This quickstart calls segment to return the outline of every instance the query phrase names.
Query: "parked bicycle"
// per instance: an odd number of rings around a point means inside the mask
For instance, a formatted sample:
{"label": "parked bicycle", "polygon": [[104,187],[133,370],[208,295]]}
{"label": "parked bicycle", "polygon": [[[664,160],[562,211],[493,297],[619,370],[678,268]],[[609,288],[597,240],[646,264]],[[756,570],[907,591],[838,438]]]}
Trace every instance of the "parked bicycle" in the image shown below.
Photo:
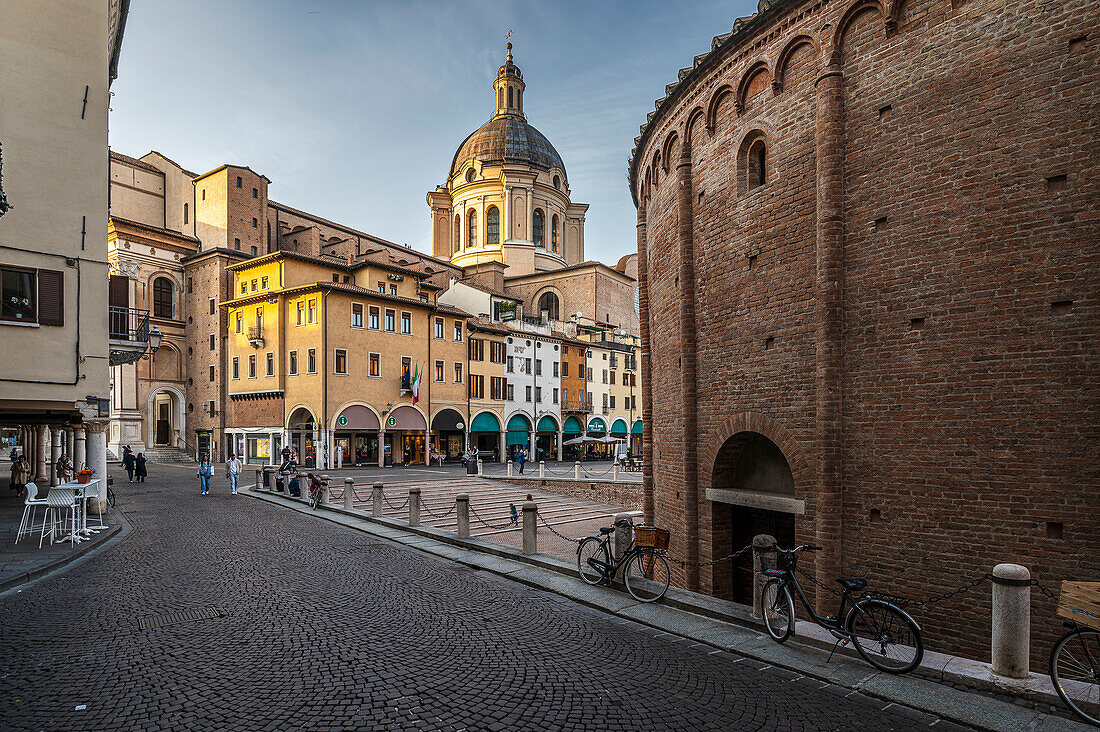
{"label": "parked bicycle", "polygon": [[[600,536],[590,536],[581,541],[577,550],[577,561],[579,574],[586,583],[593,585],[604,583],[610,584],[621,568],[626,587],[631,596],[641,602],[653,602],[664,596],[670,584],[670,572],[664,553],[668,545],[669,534],[666,530],[645,526],[633,527],[630,521],[618,520],[614,526],[599,528]],[[630,548],[616,561],[611,545],[612,535],[617,527],[634,529]]]}
{"label": "parked bicycle", "polygon": [[308,475],[309,479],[308,496],[308,503],[312,509],[316,509],[321,502],[322,496],[326,488],[324,483],[311,473]]}
{"label": "parked bicycle", "polygon": [[844,589],[836,616],[820,616],[813,610],[796,576],[798,553],[804,551],[819,551],[822,547],[803,545],[792,549],[775,548],[778,568],[764,571],[769,578],[761,590],[761,604],[766,628],[770,636],[779,643],[785,642],[792,634],[795,626],[795,611],[791,587],[815,623],[829,631],[837,640],[838,645],[852,644],[863,659],[879,670],[896,674],[910,672],[919,665],[923,657],[923,642],[920,628],[913,618],[894,603],[866,592],[854,600],[851,595],[866,588],[866,579],[836,578]]}
{"label": "parked bicycle", "polygon": [[1071,621],[1063,621],[1068,630],[1053,646],[1050,657],[1049,673],[1054,686],[1062,701],[1082,720],[1100,726],[1100,631],[1079,625]]}

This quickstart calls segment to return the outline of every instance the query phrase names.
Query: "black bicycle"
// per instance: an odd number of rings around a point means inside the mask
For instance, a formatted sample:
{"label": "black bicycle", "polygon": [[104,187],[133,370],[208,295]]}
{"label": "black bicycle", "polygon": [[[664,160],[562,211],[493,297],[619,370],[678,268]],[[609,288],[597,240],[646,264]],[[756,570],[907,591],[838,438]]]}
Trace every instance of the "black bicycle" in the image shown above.
{"label": "black bicycle", "polygon": [[837,616],[820,616],[813,610],[796,576],[798,553],[804,551],[819,551],[822,547],[803,545],[792,549],[775,548],[778,568],[764,571],[769,578],[761,590],[761,603],[766,629],[773,639],[782,644],[793,634],[795,623],[795,610],[790,588],[794,588],[795,593],[814,622],[829,631],[837,640],[838,645],[852,644],[863,659],[879,670],[897,674],[910,672],[919,665],[923,657],[923,642],[920,628],[911,616],[894,603],[868,592],[855,599],[850,596],[866,588],[866,580],[837,578],[843,589]]}
{"label": "black bicycle", "polygon": [[[617,527],[634,528],[630,521],[620,520],[614,526],[600,528],[600,536],[590,536],[581,541],[577,550],[578,571],[582,579],[589,584],[611,583],[621,567],[625,584],[630,595],[640,602],[653,602],[663,597],[669,587],[670,577],[668,564],[658,543],[649,541],[650,536],[667,542],[667,532],[651,527],[638,527],[632,537],[631,546],[618,560],[614,559],[611,543],[611,536]],[[639,534],[646,537],[645,543],[654,543],[656,546],[638,546],[635,540]]]}
{"label": "black bicycle", "polygon": [[1049,673],[1054,686],[1062,701],[1081,719],[1100,727],[1100,631],[1081,626],[1071,621],[1063,621],[1068,630],[1054,645],[1051,652]]}

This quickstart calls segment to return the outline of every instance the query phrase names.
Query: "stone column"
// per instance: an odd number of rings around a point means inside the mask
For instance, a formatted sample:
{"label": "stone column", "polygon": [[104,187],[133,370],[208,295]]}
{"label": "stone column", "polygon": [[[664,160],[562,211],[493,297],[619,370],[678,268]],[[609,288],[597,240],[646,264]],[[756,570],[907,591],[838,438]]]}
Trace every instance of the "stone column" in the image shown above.
{"label": "stone column", "polygon": [[[699,562],[699,507],[697,447],[699,439],[697,425],[695,286],[693,227],[693,192],[691,148],[689,139],[681,141],[677,172],[679,185],[676,198],[678,216],[677,231],[679,254],[679,314],[681,337],[680,364],[683,423],[680,448],[683,470],[685,537],[685,559],[689,562]],[[687,590],[699,590],[699,567],[689,563],[685,570]]]}
{"label": "stone column", "polygon": [[532,501],[525,501],[522,508],[523,515],[522,520],[522,553],[526,555],[534,554],[538,553],[537,542],[537,504]]}
{"label": "stone column", "polygon": [[87,463],[95,472],[93,479],[99,479],[97,486],[98,492],[97,500],[88,502],[88,512],[100,514],[107,512],[106,494],[108,477],[106,448],[107,444],[107,432],[109,425],[109,419],[92,419],[85,422],[87,433]]}
{"label": "stone column", "polygon": [[431,453],[430,446],[430,433],[429,429],[425,429],[424,432],[425,445],[424,450],[424,461],[425,465],[430,467],[430,457]]}
{"label": "stone column", "polygon": [[[843,223],[843,96],[841,71],[839,65],[829,65],[816,80],[816,231],[815,326],[816,361],[815,367],[816,419],[818,446],[817,492],[815,514],[815,543],[825,548],[815,556],[815,572],[819,578],[830,578],[841,574],[842,558],[842,485],[841,418]],[[817,613],[826,614],[831,604],[827,593],[814,593]]]}
{"label": "stone column", "polygon": [[753,556],[753,586],[752,590],[753,606],[753,617],[762,618],[761,591],[768,576],[763,574],[765,570],[776,568],[776,555],[774,550],[776,542],[775,538],[769,535],[758,535],[753,538],[752,546]]}
{"label": "stone column", "polygon": [[72,426],[67,426],[65,432],[66,447],[65,453],[72,461],[74,457],[75,445],[74,430]]}
{"label": "stone column", "polygon": [[638,275],[641,349],[640,362],[643,432],[642,441],[642,499],[643,521],[648,524],[655,524],[655,509],[652,452],[652,405],[650,363],[650,333],[649,322],[650,314],[648,282],[647,225],[647,211],[645,199],[643,198],[638,210],[637,236],[638,248]]}
{"label": "stone column", "polygon": [[456,505],[457,525],[456,529],[458,538],[467,539],[470,537],[469,526],[469,494],[458,494],[456,497]]}
{"label": "stone column", "polygon": [[384,485],[381,483],[374,483],[372,487],[372,516],[379,517],[383,515],[383,495]]}
{"label": "stone column", "polygon": [[85,431],[83,427],[76,427],[73,429],[74,439],[74,445],[72,458],[75,470],[79,470],[87,463],[86,440]]}
{"label": "stone column", "polygon": [[527,222],[526,238],[533,243],[534,241],[533,221],[534,205],[533,195],[534,193],[534,187],[527,187]]}
{"label": "stone column", "polygon": [[50,442],[51,447],[50,452],[49,476],[50,486],[55,486],[62,482],[60,475],[57,469],[57,463],[62,453],[62,444],[63,436],[61,426],[54,426],[50,428],[51,437]]}
{"label": "stone column", "polygon": [[415,487],[409,489],[409,521],[408,519],[409,526],[420,526],[420,503],[421,489]]}
{"label": "stone column", "polygon": [[498,460],[502,462],[506,460],[506,432],[502,430],[499,434],[499,455]]}
{"label": "stone column", "polygon": [[478,210],[478,229],[477,234],[478,238],[477,245],[483,248],[487,242],[487,228],[485,196],[480,196]]}
{"label": "stone column", "polygon": [[563,458],[563,433],[560,429],[557,434],[557,444],[556,453],[558,462],[561,462]]}
{"label": "stone column", "polygon": [[1027,678],[1029,673],[1031,579],[1029,570],[1021,565],[1011,564],[998,564],[992,572],[992,670],[994,674],[1014,678]]}
{"label": "stone column", "polygon": [[35,477],[33,482],[41,486],[47,485],[50,475],[46,464],[47,460],[48,430],[47,425],[37,425],[35,441],[34,472]]}
{"label": "stone column", "polygon": [[378,467],[384,467],[385,432],[384,430],[379,430],[378,435],[378,459],[377,457]]}
{"label": "stone column", "polygon": [[501,245],[505,241],[511,238],[511,216],[510,187],[504,186],[504,195],[501,207]]}
{"label": "stone column", "polygon": [[[537,432],[533,430],[530,434],[528,450],[528,464],[532,459],[537,457],[537,451],[536,447],[537,443]],[[537,422],[537,414],[535,418]],[[536,412],[537,410],[537,403],[536,405]]]}
{"label": "stone column", "polygon": [[[620,513],[614,515],[613,524],[615,529],[613,547],[616,560],[621,558],[630,548],[633,539],[632,516],[627,513]],[[619,526],[619,521],[624,521],[630,524],[630,526]]]}

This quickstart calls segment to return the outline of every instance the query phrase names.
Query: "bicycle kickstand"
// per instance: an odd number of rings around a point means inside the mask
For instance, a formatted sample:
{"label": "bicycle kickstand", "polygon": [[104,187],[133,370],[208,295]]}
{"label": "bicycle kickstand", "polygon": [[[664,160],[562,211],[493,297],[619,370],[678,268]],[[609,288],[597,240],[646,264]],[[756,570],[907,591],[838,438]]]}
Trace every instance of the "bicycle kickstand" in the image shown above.
{"label": "bicycle kickstand", "polygon": [[842,644],[846,645],[849,639],[841,638],[835,642],[833,647],[827,659],[826,663],[830,663],[831,659],[835,652],[838,647]]}

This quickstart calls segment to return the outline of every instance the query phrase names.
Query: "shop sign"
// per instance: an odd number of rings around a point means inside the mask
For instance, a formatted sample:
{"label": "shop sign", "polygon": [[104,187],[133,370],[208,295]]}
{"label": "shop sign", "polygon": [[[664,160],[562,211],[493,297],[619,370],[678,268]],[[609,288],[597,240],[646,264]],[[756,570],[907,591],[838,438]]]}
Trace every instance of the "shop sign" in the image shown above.
{"label": "shop sign", "polygon": [[336,422],[340,426],[346,426],[348,423],[348,417],[345,415],[341,415]]}
{"label": "shop sign", "polygon": [[388,427],[392,427],[396,426],[397,422],[397,418],[393,416],[389,416],[387,420],[387,425]]}

